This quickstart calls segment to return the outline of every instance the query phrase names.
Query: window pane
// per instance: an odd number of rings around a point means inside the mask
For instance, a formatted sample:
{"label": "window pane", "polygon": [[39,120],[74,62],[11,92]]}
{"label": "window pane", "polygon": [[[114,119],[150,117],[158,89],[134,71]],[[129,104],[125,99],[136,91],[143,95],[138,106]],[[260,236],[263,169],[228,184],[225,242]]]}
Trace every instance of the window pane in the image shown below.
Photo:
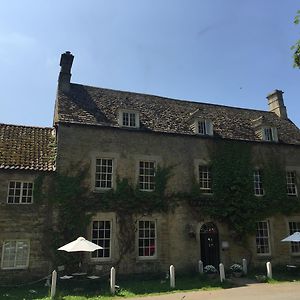
{"label": "window pane", "polygon": [[200,190],[201,190],[206,193],[212,193],[212,183],[211,168],[208,166],[203,166],[199,165],[199,180]]}
{"label": "window pane", "polygon": [[[300,222],[289,222],[289,233],[290,235],[296,232],[299,232],[300,230]],[[300,253],[300,242],[291,242],[291,252],[294,253]]]}
{"label": "window pane", "polygon": [[269,236],[269,229],[268,222],[266,221],[256,222],[256,248],[257,254],[268,254],[270,253]]}
{"label": "window pane", "polygon": [[264,191],[262,181],[262,171],[260,170],[255,170],[253,174],[254,191],[254,193],[256,196],[260,196],[264,195]]}
{"label": "window pane", "polygon": [[23,268],[27,267],[28,263],[29,251],[29,242],[27,241],[23,241],[19,240],[17,241],[10,241],[4,242],[3,249],[3,253],[2,268]]}
{"label": "window pane", "polygon": [[110,221],[106,221],[100,220],[102,221],[93,221],[92,228],[93,228],[92,233],[92,242],[97,244],[104,248],[105,249],[93,252],[92,253],[92,257],[95,258],[109,258],[110,256],[110,251],[111,239],[110,241],[111,235],[111,223]]}
{"label": "window pane", "polygon": [[288,171],[286,172],[287,190],[287,194],[290,195],[297,195],[296,177],[296,172],[294,171]]}
{"label": "window pane", "polygon": [[150,257],[155,255],[156,251],[156,231],[155,229],[156,225],[155,221],[139,221],[138,226],[138,238],[139,256],[142,257]]}
{"label": "window pane", "polygon": [[140,190],[146,190],[151,191],[155,189],[155,162],[149,161],[140,161],[139,166],[139,184]]}
{"label": "window pane", "polygon": [[95,187],[106,188],[112,188],[113,172],[113,160],[111,159],[99,159],[99,157],[96,161],[95,181]]}
{"label": "window pane", "polygon": [[9,183],[8,190],[8,194],[7,203],[12,203],[16,204],[21,203],[25,204],[34,202],[33,201],[33,183],[31,182],[16,182],[14,181]]}

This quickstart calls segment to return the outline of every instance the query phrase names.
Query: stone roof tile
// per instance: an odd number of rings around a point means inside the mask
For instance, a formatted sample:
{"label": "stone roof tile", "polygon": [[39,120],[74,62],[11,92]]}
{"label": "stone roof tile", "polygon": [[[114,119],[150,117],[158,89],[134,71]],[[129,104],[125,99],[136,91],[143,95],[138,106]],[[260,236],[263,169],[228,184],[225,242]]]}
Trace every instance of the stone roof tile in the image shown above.
{"label": "stone roof tile", "polygon": [[56,104],[55,122],[62,122],[93,125],[119,127],[118,122],[118,109],[125,109],[135,110],[139,112],[141,125],[139,130],[144,130],[156,132],[171,133],[194,135],[190,126],[191,118],[195,113],[198,118],[208,119],[212,121],[214,130],[214,135],[221,138],[251,141],[260,141],[261,139],[256,135],[252,121],[258,118],[262,117],[269,125],[277,128],[280,142],[290,144],[300,144],[300,132],[293,122],[279,117],[274,113],[266,111],[255,110],[188,101],[179,100],[144,94],[112,90],[76,84],[72,83],[68,95],[59,91]]}
{"label": "stone roof tile", "polygon": [[55,163],[56,151],[54,131],[53,128],[48,128],[24,126],[0,124],[0,169],[24,170],[47,171],[55,171]]}

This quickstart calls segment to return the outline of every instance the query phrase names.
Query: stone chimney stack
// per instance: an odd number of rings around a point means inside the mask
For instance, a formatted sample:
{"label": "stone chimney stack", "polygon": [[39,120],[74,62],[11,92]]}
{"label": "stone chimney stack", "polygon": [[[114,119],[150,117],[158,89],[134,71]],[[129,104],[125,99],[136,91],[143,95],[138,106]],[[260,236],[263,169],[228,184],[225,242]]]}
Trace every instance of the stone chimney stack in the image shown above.
{"label": "stone chimney stack", "polygon": [[283,91],[279,90],[275,90],[267,96],[269,108],[270,113],[271,112],[273,112],[281,118],[285,119],[289,118],[287,116],[287,112],[286,108],[284,104],[283,97]]}
{"label": "stone chimney stack", "polygon": [[74,57],[71,53],[70,51],[67,51],[61,55],[60,63],[61,69],[59,74],[58,83],[58,89],[64,92],[69,92],[70,88],[71,70],[72,65]]}

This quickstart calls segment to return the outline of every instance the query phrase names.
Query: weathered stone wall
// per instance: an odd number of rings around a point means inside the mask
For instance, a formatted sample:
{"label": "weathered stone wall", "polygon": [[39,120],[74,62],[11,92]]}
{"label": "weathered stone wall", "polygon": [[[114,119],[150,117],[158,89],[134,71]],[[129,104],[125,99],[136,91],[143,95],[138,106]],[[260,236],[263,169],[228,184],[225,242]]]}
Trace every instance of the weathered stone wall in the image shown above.
{"label": "weathered stone wall", "polygon": [[30,244],[29,266],[25,269],[0,269],[0,280],[3,285],[6,282],[17,281],[18,283],[31,281],[29,280],[43,277],[50,272],[50,263],[48,253],[45,247],[45,238],[49,238],[45,234],[47,226],[50,226],[52,211],[48,206],[47,203],[35,203],[33,198],[33,204],[7,204],[8,185],[10,180],[25,181],[34,181],[38,173],[22,171],[8,171],[10,170],[0,172],[0,232],[1,254],[1,261],[2,263],[3,242],[6,240],[29,240]]}
{"label": "weathered stone wall", "polygon": [[[116,174],[121,178],[128,178],[130,183],[134,185],[137,183],[137,168],[139,160],[146,159],[155,160],[162,166],[173,166],[172,175],[168,183],[167,192],[178,192],[189,191],[197,176],[197,166],[198,162],[209,163],[211,150],[216,141],[212,138],[148,133],[136,131],[84,126],[73,126],[60,125],[58,133],[58,149],[57,168],[59,172],[76,173],[79,169],[87,167],[89,171],[85,179],[85,183],[93,194],[93,185],[94,163],[97,156],[114,158],[116,163]],[[246,258],[256,265],[271,261],[275,263],[300,263],[300,256],[291,254],[290,244],[279,241],[288,235],[288,221],[300,222],[300,216],[275,216],[269,219],[271,239],[271,255],[267,256],[255,254],[255,237],[250,237],[247,249],[240,245],[226,225],[197,215],[190,207],[183,205],[165,214],[156,213],[145,217],[155,220],[157,225],[157,257],[153,259],[138,259],[136,245],[134,251],[126,256],[118,267],[119,273],[167,272],[170,264],[174,264],[177,271],[188,271],[197,269],[197,262],[201,256],[200,249],[200,229],[203,224],[213,221],[219,229],[220,251],[220,260],[227,266],[234,262],[240,262],[242,258]],[[3,240],[12,239],[30,239],[30,251],[29,268],[24,270],[0,270],[0,281],[14,279],[21,282],[32,277],[38,278],[47,274],[51,271],[50,257],[43,247],[43,240],[50,238],[45,232],[47,228],[53,226],[53,209],[44,202],[26,205],[14,204],[7,204],[8,181],[12,180],[33,181],[39,173],[27,171],[16,171],[9,170],[0,172],[0,241],[3,246]],[[268,143],[251,143],[254,156],[253,164],[259,166],[272,155],[279,154],[286,167],[297,171],[300,175],[300,147],[292,146],[276,145]],[[119,246],[118,242],[119,224],[114,212],[95,212],[95,217],[99,214],[109,217],[113,221],[112,240],[112,255],[109,261],[92,260],[89,254],[85,254],[85,260],[90,271],[102,273],[108,272],[110,267],[115,265],[119,258]],[[194,229],[195,236],[188,236],[187,225]],[[221,249],[222,241],[226,241],[230,244],[228,249]],[[86,236],[91,239],[91,228],[87,228]],[[135,216],[135,220],[144,216]]]}
{"label": "weathered stone wall", "polygon": [[[58,154],[57,165],[58,171],[74,172],[78,168],[89,167],[89,172],[85,182],[93,194],[93,167],[96,156],[116,158],[116,173],[121,178],[128,178],[132,184],[137,184],[137,163],[142,158],[155,159],[161,166],[173,166],[172,172],[173,176],[169,180],[167,190],[175,192],[184,191],[189,191],[196,177],[196,166],[199,161],[209,163],[211,148],[215,142],[212,138],[161,134],[131,130],[123,130],[107,128],[100,128],[96,126],[74,126],[60,125],[58,133]],[[129,255],[120,267],[120,270],[127,273],[132,272],[148,271],[154,270],[167,271],[170,264],[174,264],[178,270],[195,270],[200,256],[200,231],[201,225],[212,220],[199,218],[192,213],[190,208],[183,206],[165,216],[157,217],[158,223],[158,256],[156,260],[144,262],[138,261],[136,252]],[[255,247],[255,237],[249,238],[249,247],[245,250],[234,238],[234,234],[228,230],[226,225],[215,222],[218,227],[220,243],[220,259],[227,266],[234,262],[238,262],[245,257],[255,265],[270,260],[276,263],[286,263],[297,259],[290,254],[290,246],[279,241],[288,234],[288,221],[291,217],[278,216],[270,219],[271,245],[272,252],[270,257],[256,255]],[[285,165],[300,173],[300,164],[299,147],[267,143],[251,143],[255,159],[252,163],[259,165],[271,155],[279,153]],[[189,237],[186,231],[187,224],[192,225],[196,232],[196,238]],[[113,264],[118,256],[116,252],[111,262],[97,262],[104,267]],[[221,250],[221,241],[228,241],[229,249]]]}

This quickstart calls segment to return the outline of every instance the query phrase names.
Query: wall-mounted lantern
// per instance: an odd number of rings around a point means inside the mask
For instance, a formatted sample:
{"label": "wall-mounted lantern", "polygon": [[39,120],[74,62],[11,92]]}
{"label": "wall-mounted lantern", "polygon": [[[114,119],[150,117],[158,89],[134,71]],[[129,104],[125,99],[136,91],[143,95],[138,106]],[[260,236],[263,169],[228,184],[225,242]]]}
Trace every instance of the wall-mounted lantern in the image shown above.
{"label": "wall-mounted lantern", "polygon": [[221,248],[224,252],[224,250],[228,250],[229,248],[229,242],[227,241],[222,241],[221,244]]}

